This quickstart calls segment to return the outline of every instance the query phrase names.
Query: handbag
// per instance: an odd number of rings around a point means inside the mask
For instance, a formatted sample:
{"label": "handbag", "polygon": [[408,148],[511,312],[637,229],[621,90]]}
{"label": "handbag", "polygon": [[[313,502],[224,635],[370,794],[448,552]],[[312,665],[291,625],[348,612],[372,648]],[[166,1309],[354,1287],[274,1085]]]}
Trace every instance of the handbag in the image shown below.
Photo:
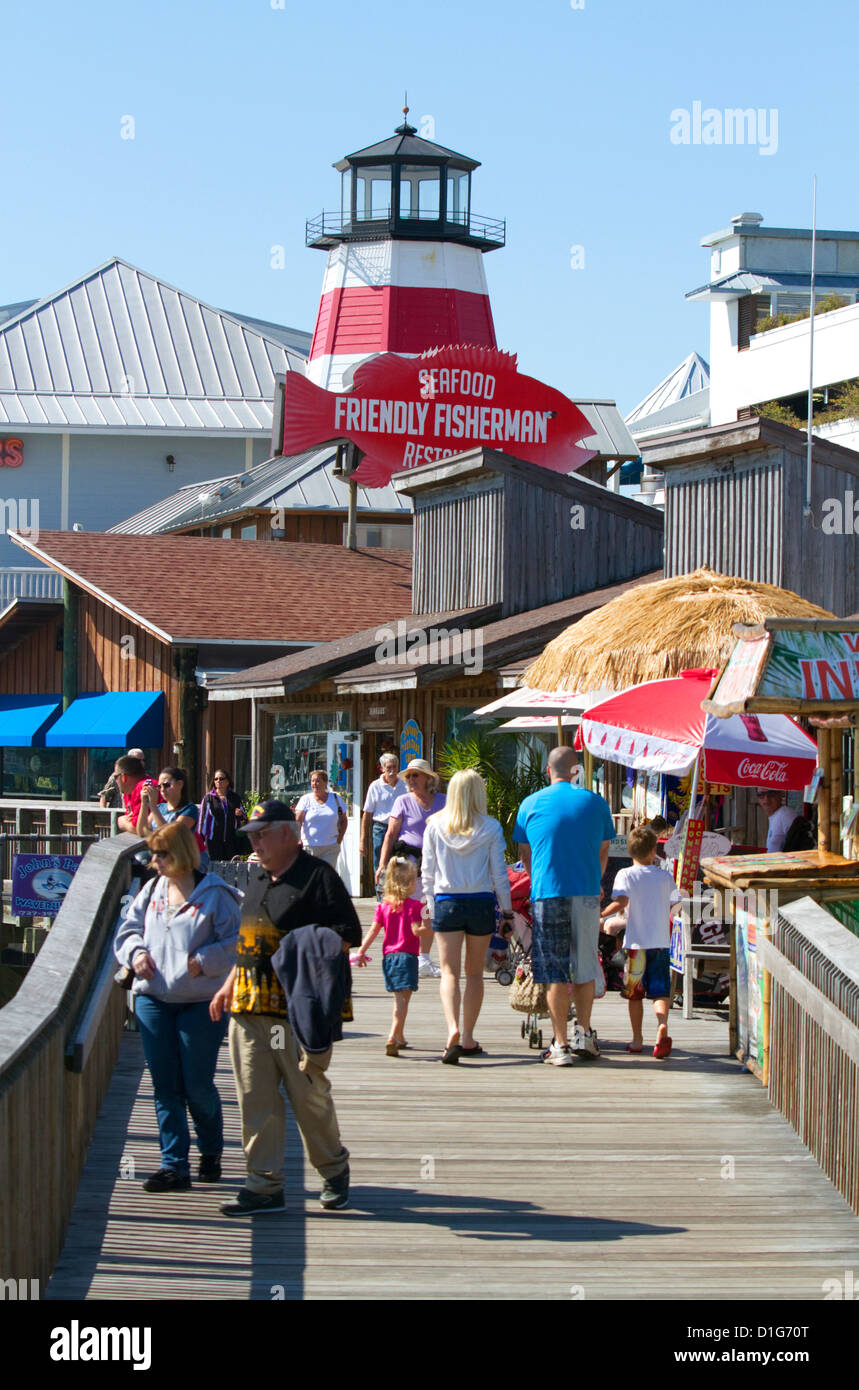
{"label": "handbag", "polygon": [[531,1014],[547,1014],[547,985],[535,982],[529,966],[519,965],[508,993],[508,997],[511,1007],[516,1011]]}

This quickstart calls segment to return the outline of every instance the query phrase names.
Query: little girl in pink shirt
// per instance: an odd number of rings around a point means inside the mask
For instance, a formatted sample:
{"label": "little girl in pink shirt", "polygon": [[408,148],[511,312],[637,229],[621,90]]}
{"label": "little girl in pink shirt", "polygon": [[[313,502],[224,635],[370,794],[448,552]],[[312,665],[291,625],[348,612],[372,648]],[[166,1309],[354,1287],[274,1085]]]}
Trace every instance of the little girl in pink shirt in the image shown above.
{"label": "little girl in pink shirt", "polygon": [[423,905],[416,897],[417,873],[414,861],[405,855],[392,858],[387,867],[382,900],[377,907],[373,923],[353,961],[359,967],[366,964],[366,951],[380,931],[384,929],[383,972],[387,991],[395,994],[391,1034],[386,1045],[386,1055],[397,1057],[400,1049],[408,1046],[404,1038],[404,1026],[411,994],[418,989],[418,956],[421,947],[414,930],[421,925]]}

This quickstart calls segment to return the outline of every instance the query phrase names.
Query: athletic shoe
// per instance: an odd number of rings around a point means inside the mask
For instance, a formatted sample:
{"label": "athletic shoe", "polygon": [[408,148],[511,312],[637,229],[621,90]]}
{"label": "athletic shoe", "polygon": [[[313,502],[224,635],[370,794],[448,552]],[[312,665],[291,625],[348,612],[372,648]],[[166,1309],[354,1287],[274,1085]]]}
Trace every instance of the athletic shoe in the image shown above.
{"label": "athletic shoe", "polygon": [[419,978],[439,978],[441,974],[440,968],[431,961],[429,957],[422,954],[419,958]]}
{"label": "athletic shoe", "polygon": [[600,1054],[596,1030],[585,1030],[577,1023],[575,1031],[574,1051],[576,1056],[582,1060],[589,1060],[599,1058]]}
{"label": "athletic shoe", "polygon": [[152,1193],[160,1193],[191,1190],[190,1176],[171,1169],[162,1168],[145,1180],[143,1184],[143,1190]]}
{"label": "athletic shoe", "polygon": [[324,1210],[341,1209],[349,1205],[350,1170],[347,1164],[343,1172],[331,1178],[325,1179],[323,1188],[320,1198],[320,1204]]}
{"label": "athletic shoe", "polygon": [[569,1045],[561,1045],[553,1042],[549,1048],[542,1053],[542,1061],[549,1064],[557,1066],[569,1066],[573,1064],[573,1054]]}
{"label": "athletic shoe", "polygon": [[262,1194],[254,1193],[245,1188],[240,1188],[235,1199],[220,1206],[220,1210],[224,1215],[232,1217],[270,1213],[276,1213],[285,1211],[285,1206],[283,1189],[271,1194]]}

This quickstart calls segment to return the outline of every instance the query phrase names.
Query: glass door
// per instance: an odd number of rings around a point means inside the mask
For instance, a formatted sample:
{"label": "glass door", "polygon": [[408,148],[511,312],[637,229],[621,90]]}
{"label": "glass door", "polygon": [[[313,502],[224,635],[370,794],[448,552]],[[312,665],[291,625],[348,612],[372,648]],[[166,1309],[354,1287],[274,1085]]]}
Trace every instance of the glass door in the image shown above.
{"label": "glass door", "polygon": [[361,896],[360,872],[361,867],[358,849],[360,838],[360,821],[362,804],[361,737],[357,731],[327,733],[326,761],[329,775],[329,786],[345,804],[349,823],[342,845],[337,867],[351,896]]}

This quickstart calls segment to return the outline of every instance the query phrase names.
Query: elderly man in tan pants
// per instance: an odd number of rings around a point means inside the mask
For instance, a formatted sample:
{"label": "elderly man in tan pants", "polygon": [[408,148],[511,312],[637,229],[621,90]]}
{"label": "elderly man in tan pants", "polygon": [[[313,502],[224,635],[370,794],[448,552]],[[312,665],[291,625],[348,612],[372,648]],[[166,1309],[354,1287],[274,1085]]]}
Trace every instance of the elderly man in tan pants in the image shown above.
{"label": "elderly man in tan pants", "polygon": [[212,1018],[218,1019],[226,1008],[231,1011],[230,1050],[237,1087],[248,1176],[236,1199],[220,1207],[228,1217],[284,1211],[285,1109],[279,1086],[283,1083],[310,1161],[325,1180],[320,1204],[329,1211],[347,1206],[349,1198],[348,1152],[342,1144],[326,1071],[332,1052],[301,1054],[287,1018],[285,997],[270,961],[285,933],[305,925],[329,926],[342,937],[344,951],[361,943],[361,929],[355,909],[340,877],[330,865],[305,853],[298,842],[293,811],[281,801],[267,801],[256,807],[242,833],[247,833],[259,862],[252,870],[243,905],[236,966],[211,1003]]}

